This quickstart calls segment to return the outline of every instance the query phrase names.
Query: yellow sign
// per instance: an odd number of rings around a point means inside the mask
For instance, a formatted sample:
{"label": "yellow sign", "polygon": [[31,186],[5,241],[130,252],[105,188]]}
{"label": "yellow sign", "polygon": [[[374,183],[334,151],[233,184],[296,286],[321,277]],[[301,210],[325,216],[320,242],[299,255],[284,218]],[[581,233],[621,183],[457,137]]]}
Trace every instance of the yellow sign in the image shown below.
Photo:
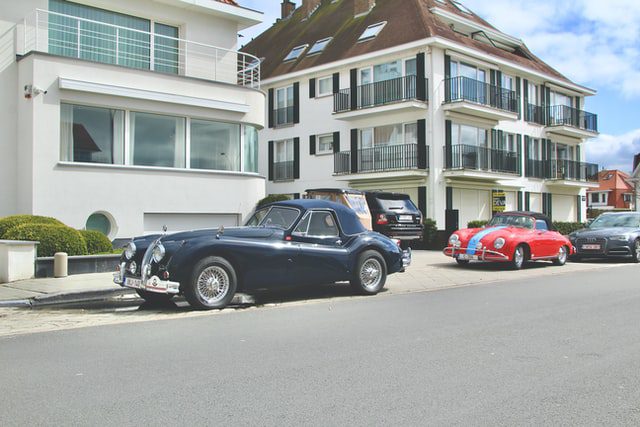
{"label": "yellow sign", "polygon": [[493,192],[492,195],[492,208],[493,212],[504,212],[506,207],[506,196],[505,192]]}

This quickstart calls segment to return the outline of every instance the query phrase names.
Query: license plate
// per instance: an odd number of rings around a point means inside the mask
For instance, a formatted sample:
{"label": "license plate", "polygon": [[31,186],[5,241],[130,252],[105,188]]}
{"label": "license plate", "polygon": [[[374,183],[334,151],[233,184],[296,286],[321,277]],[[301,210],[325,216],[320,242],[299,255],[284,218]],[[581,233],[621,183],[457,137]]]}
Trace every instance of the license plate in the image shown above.
{"label": "license plate", "polygon": [[135,288],[142,288],[142,282],[140,279],[130,278],[125,278],[125,286]]}
{"label": "license plate", "polygon": [[471,260],[476,258],[475,256],[466,254],[458,254],[454,257],[460,260]]}
{"label": "license plate", "polygon": [[402,222],[412,222],[413,220],[413,216],[411,215],[399,215],[398,218],[399,221]]}
{"label": "license plate", "polygon": [[601,249],[601,245],[597,244],[583,244],[582,247],[582,249],[589,250],[599,250]]}

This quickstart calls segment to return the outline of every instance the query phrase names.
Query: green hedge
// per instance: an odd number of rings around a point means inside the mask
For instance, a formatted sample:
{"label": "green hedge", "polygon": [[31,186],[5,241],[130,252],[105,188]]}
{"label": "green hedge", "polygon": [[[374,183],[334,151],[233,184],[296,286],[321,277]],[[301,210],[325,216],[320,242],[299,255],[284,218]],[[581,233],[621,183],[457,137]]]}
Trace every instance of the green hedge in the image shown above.
{"label": "green hedge", "polygon": [[272,194],[258,201],[257,206],[257,208],[259,208],[270,203],[272,203],[282,201],[290,200],[290,197],[284,194]]}
{"label": "green hedge", "polygon": [[57,252],[65,252],[69,255],[88,255],[86,243],[81,233],[77,230],[63,225],[43,224],[31,224],[27,223],[12,228],[6,232],[4,238],[10,240],[28,240],[40,242],[37,249],[37,254],[41,257],[52,256]]}
{"label": "green hedge", "polygon": [[424,218],[424,230],[423,241],[426,243],[432,243],[436,240],[438,230],[436,224],[435,220],[428,218]]}
{"label": "green hedge", "polygon": [[572,232],[585,228],[585,224],[577,222],[553,222],[554,228],[560,233],[564,235],[568,235]]}
{"label": "green hedge", "polygon": [[105,235],[98,231],[92,230],[79,230],[86,243],[88,254],[91,255],[105,253],[109,253],[113,251],[113,248],[110,240]]}
{"label": "green hedge", "polygon": [[25,224],[45,224],[62,226],[66,225],[54,218],[41,216],[31,215],[15,215],[11,216],[0,218],[0,239],[8,239],[5,235],[9,230],[17,226]]}
{"label": "green hedge", "polygon": [[467,228],[481,228],[487,224],[489,222],[486,220],[472,220],[474,221],[469,221],[467,225]]}

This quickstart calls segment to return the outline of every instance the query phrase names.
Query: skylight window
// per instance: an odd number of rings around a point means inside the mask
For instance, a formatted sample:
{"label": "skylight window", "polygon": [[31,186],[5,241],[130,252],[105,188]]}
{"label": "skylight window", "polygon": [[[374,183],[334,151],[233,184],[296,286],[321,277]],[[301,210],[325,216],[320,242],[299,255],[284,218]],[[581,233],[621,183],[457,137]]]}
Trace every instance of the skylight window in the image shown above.
{"label": "skylight window", "polygon": [[358,41],[362,41],[367,40],[374,38],[379,34],[386,24],[388,22],[384,21],[379,23],[368,26],[362,34],[358,40]]}
{"label": "skylight window", "polygon": [[473,12],[457,0],[451,0],[451,3],[457,8],[461,11],[468,14],[473,14]]}
{"label": "skylight window", "polygon": [[313,55],[319,53],[321,53],[325,48],[331,41],[333,37],[327,37],[329,38],[322,39],[317,41],[311,48],[307,53],[307,56]]}
{"label": "skylight window", "polygon": [[293,60],[298,59],[308,47],[310,45],[306,44],[305,44],[300,46],[296,47],[293,48],[288,55],[284,58],[284,62],[290,61]]}

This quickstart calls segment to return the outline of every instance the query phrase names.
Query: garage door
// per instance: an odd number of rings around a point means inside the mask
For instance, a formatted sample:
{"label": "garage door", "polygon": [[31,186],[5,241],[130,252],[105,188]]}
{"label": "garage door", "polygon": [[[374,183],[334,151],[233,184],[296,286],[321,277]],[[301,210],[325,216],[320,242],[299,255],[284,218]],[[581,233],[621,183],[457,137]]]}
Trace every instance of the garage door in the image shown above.
{"label": "garage door", "polygon": [[542,212],[542,197],[541,193],[530,193],[530,203],[529,210],[535,212]]}
{"label": "garage door", "polygon": [[220,226],[235,226],[239,225],[239,214],[200,214],[178,213],[144,213],[144,230],[145,234],[161,233],[165,225],[169,233],[173,232],[184,231],[202,228],[217,228]]}
{"label": "garage door", "polygon": [[576,196],[568,195],[564,195],[552,194],[552,216],[554,221],[562,221],[571,222],[576,221],[577,216],[576,213]]}
{"label": "garage door", "polygon": [[453,209],[459,210],[459,227],[464,229],[471,220],[487,220],[491,219],[491,192],[488,190],[465,189],[453,188]]}

